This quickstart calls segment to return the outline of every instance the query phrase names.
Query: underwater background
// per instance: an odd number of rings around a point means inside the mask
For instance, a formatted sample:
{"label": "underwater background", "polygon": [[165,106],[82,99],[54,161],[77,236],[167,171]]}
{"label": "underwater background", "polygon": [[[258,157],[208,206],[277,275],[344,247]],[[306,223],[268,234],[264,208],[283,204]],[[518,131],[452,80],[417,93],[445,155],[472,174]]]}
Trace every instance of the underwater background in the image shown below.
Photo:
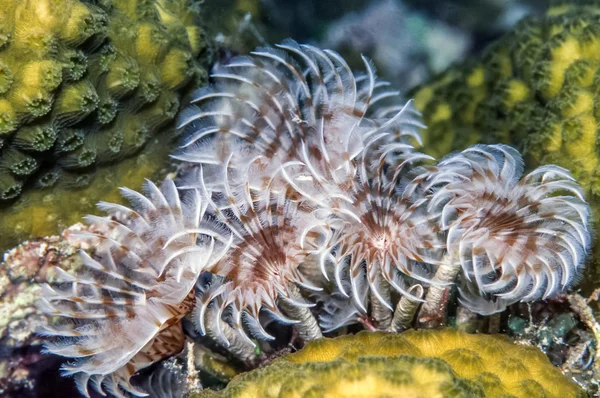
{"label": "underwater background", "polygon": [[[598,131],[600,80],[600,2],[596,1],[332,0],[0,0],[0,251],[4,252],[0,265],[0,397],[10,397],[142,396],[144,391],[153,397],[271,396],[542,397],[598,396],[600,379],[598,304],[600,279],[595,233],[598,229]],[[233,317],[201,330],[195,322],[204,299],[208,313],[214,309],[207,298],[225,273],[195,275],[184,298],[164,305],[173,311],[146,346],[136,348],[147,357],[132,357],[126,376],[111,372],[82,381],[61,375],[60,366],[79,357],[92,358],[101,350],[73,354],[67,347],[84,347],[93,327],[76,314],[99,310],[70,299],[69,312],[39,303],[63,295],[62,289],[86,268],[80,249],[100,264],[109,257],[130,264],[117,252],[132,241],[105,231],[103,221],[82,218],[86,215],[106,216],[96,205],[99,201],[129,205],[119,187],[141,191],[146,178],[159,186],[166,177],[186,185],[196,169],[178,150],[190,133],[180,128],[199,89],[217,81],[211,73],[260,47],[271,47],[288,39],[337,52],[353,71],[365,71],[363,55],[372,61],[378,81],[388,81],[403,104],[411,98],[419,121],[411,122],[423,145],[397,131],[397,139],[438,160],[476,144],[510,144],[521,155],[491,153],[500,167],[522,156],[526,174],[550,163],[569,170],[578,183],[591,212],[580,229],[583,255],[572,278],[551,295],[503,303],[494,296],[492,311],[476,300],[471,308],[455,286],[443,290],[443,306],[429,319],[422,305],[393,290],[386,292],[393,308],[389,312],[370,296],[364,309],[346,303],[330,277],[324,293],[309,292],[302,284],[286,292],[293,301],[318,303],[304,312],[277,304],[286,316],[315,318],[317,331],[266,320],[265,311],[239,329],[250,331],[251,344],[239,337]],[[168,234],[153,241],[151,261],[170,250]],[[161,217],[133,201],[130,206],[152,222]],[[84,234],[107,237],[121,244],[108,249]],[[104,304],[124,298],[115,291],[98,296]],[[73,320],[73,329],[52,326],[66,314]],[[146,239],[116,211],[108,215]],[[302,282],[324,279],[307,266]],[[421,284],[406,289],[422,299],[426,295]],[[100,286],[113,276],[96,276],[97,270],[89,273]],[[79,297],[92,302],[97,292],[81,290]],[[44,341],[60,341],[46,350],[60,355],[44,353]],[[117,330],[105,335],[123,345]],[[290,52],[293,66],[306,60]],[[161,191],[170,209],[174,207],[167,191]],[[146,195],[160,209],[156,192]],[[151,235],[161,228],[154,225],[143,231]],[[244,100],[256,93],[241,90]],[[83,276],[76,283],[90,284]]]}

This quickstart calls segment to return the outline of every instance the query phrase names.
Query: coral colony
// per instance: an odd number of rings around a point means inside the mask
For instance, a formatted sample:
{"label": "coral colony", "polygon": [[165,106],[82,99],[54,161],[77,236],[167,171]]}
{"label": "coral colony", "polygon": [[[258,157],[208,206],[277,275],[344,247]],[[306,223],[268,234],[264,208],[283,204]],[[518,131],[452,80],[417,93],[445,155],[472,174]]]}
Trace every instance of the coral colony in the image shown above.
{"label": "coral colony", "polygon": [[191,106],[179,116],[186,139],[174,157],[186,164],[177,181],[166,180],[160,189],[148,181],[144,195],[124,188],[123,193],[132,207],[100,203],[110,218],[88,217],[92,231],[79,236],[96,249],[90,255],[83,253],[83,271],[73,275],[59,270],[63,282],[45,288],[42,300],[46,314],[60,318],[43,332],[60,338],[46,343],[47,351],[73,359],[63,366],[65,375],[73,375],[82,394],[89,396],[88,387],[117,396],[146,394],[128,381],[135,372],[184,349],[182,318],[190,316],[200,334],[207,334],[241,361],[251,362],[257,341],[274,339],[264,327],[265,313],[278,322],[291,325],[304,342],[321,338],[323,332],[361,321],[370,329],[399,331],[410,327],[421,302],[420,319],[444,313],[449,287],[458,280],[461,303],[474,311],[486,314],[500,311],[511,303],[546,298],[571,286],[580,274],[590,244],[589,209],[580,188],[565,168],[544,165],[523,177],[523,162],[517,150],[505,145],[477,145],[439,161],[416,151],[412,145],[419,143],[420,116],[410,103],[400,106],[388,102],[398,95],[376,78],[373,66],[363,57],[366,73],[355,74],[337,53],[287,41],[275,48],[263,48],[216,68],[211,86],[199,90]]}
{"label": "coral colony", "polygon": [[225,389],[220,391],[206,390],[201,394],[202,398],[310,396],[317,397],[449,397],[461,397],[476,398],[508,396],[518,398],[545,397],[550,398],[573,397],[583,398],[587,396],[578,386],[562,374],[560,369],[552,365],[546,356],[536,347],[514,344],[501,336],[478,333],[470,334],[451,328],[440,328],[433,330],[411,330],[398,334],[362,331],[356,334],[322,339],[310,342],[298,352],[279,358],[264,367],[247,372],[232,380]]}
{"label": "coral colony", "polygon": [[194,24],[194,10],[182,1],[153,1],[83,2],[75,0],[63,0],[59,6],[52,0],[20,1],[2,1],[0,13],[0,134],[2,141],[0,156],[0,203],[6,203],[20,196],[25,187],[80,187],[90,183],[92,167],[118,162],[140,151],[148,141],[174,119],[186,86],[201,71],[195,59],[203,46],[200,28]]}

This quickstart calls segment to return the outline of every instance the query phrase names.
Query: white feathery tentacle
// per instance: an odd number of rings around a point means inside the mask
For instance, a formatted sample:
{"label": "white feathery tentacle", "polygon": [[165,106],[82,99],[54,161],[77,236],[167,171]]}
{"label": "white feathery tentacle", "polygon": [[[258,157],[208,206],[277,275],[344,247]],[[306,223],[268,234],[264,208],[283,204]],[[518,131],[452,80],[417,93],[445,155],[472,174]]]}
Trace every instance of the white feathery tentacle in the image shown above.
{"label": "white feathery tentacle", "polygon": [[[570,286],[575,276],[581,272],[583,262],[591,244],[589,205],[583,200],[581,189],[567,170],[553,165],[542,166],[522,178],[523,162],[517,150],[505,145],[478,145],[443,159],[429,178],[435,184],[443,181],[443,186],[433,192],[429,205],[429,211],[441,211],[444,229],[448,231],[447,245],[450,258],[462,267],[467,283],[475,284],[476,288],[464,289],[463,304],[480,313],[498,312],[502,306],[519,300],[530,301],[548,297]],[[493,301],[493,306],[483,304],[486,298]],[[477,299],[473,297],[475,290],[483,296]]]}
{"label": "white feathery tentacle", "polygon": [[82,269],[73,275],[57,268],[64,282],[55,286],[45,286],[42,291],[41,309],[49,315],[63,319],[47,327],[44,334],[61,337],[61,340],[47,341],[45,347],[48,352],[74,359],[63,367],[64,374],[74,374],[81,392],[87,394],[87,381],[100,392],[105,391],[117,396],[126,392],[136,395],[145,395],[129,383],[129,378],[137,371],[180,350],[177,327],[181,328],[179,321],[191,309],[195,279],[211,260],[210,234],[199,227],[203,205],[198,203],[199,196],[195,195],[181,199],[173,181],[167,179],[161,189],[149,181],[145,185],[146,196],[128,189],[122,189],[124,196],[130,200],[132,208],[100,202],[99,207],[120,218],[119,222],[92,216],[85,218],[96,227],[96,232],[72,234],[70,239],[86,241],[95,247],[93,256],[82,251]]}

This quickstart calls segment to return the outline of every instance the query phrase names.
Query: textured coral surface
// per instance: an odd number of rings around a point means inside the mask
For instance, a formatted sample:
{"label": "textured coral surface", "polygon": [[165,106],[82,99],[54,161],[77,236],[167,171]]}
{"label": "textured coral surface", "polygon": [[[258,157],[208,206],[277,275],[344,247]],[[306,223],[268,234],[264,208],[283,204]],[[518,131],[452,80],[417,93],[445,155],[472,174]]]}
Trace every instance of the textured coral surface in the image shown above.
{"label": "textured coral surface", "polygon": [[[199,17],[196,9],[185,0],[117,1],[40,0],[32,1],[2,0],[0,4],[0,207],[0,216],[4,218],[0,235],[7,235],[0,244],[1,249],[29,236],[56,233],[58,221],[67,226],[89,209],[76,204],[84,198],[93,204],[99,199],[98,192],[114,190],[115,174],[126,174],[127,170],[112,170],[111,175],[96,175],[101,167],[117,163],[136,154],[161,132],[162,145],[170,144],[173,130],[172,121],[178,111],[183,95],[190,86],[195,86],[205,79],[206,73],[199,65],[197,59],[205,44],[203,33],[196,23]],[[99,177],[106,183],[99,183],[100,191],[78,192],[71,195],[62,194],[98,183]],[[28,197],[33,188],[42,188],[44,193]],[[41,222],[52,227],[41,231],[35,224]],[[152,177],[152,169],[145,168],[145,177]],[[153,169],[161,167],[165,162],[155,161]],[[65,208],[78,216],[70,218]],[[42,202],[44,214],[38,214]],[[68,196],[78,196],[74,201]]]}
{"label": "textured coral surface", "polygon": [[537,348],[514,345],[507,338],[487,335],[471,335],[451,329],[411,331],[400,334],[390,334],[363,332],[334,339],[325,339],[309,343],[303,350],[277,360],[270,365],[235,378],[223,392],[207,391],[196,397],[387,397],[391,396],[426,397],[583,397],[585,393],[560,373]]}
{"label": "textured coral surface", "polygon": [[544,16],[526,18],[519,23],[514,30],[486,49],[480,58],[468,61],[462,66],[450,69],[429,83],[411,93],[417,106],[424,114],[425,123],[429,128],[423,132],[428,154],[441,156],[476,142],[492,143],[503,142],[515,145],[524,152],[529,169],[540,164],[554,163],[570,169],[583,186],[587,187],[587,195],[596,211],[595,218],[597,224],[600,201],[600,160],[598,148],[598,124],[600,117],[600,2],[589,0],[571,4],[567,2],[553,4]]}
{"label": "textured coral surface", "polygon": [[0,252],[26,239],[55,234],[62,229],[80,221],[83,215],[97,212],[96,203],[101,200],[112,202],[118,202],[122,200],[119,194],[118,187],[125,186],[140,188],[145,180],[161,181],[168,170],[170,146],[165,144],[166,135],[161,135],[149,141],[143,151],[136,156],[124,160],[98,169],[93,174],[93,183],[84,188],[32,190],[23,195],[17,202],[4,209],[0,209]]}

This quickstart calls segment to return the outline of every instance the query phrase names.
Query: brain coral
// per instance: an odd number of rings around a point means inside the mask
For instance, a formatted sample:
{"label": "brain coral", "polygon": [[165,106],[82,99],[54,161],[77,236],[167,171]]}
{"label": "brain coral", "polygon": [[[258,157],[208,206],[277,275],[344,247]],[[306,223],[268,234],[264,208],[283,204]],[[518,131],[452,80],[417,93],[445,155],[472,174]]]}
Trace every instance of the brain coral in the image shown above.
{"label": "brain coral", "polygon": [[24,190],[30,187],[73,190],[89,184],[98,167],[116,163],[139,152],[156,133],[165,130],[179,109],[182,96],[189,85],[203,79],[206,72],[198,65],[197,58],[204,46],[202,31],[196,24],[198,11],[185,0],[117,1],[41,0],[31,1],[1,0],[0,5],[0,205],[8,210]]}
{"label": "brain coral", "polygon": [[277,360],[270,365],[250,372],[233,379],[225,390],[220,392],[208,391],[194,397],[274,397],[283,396],[306,397],[384,397],[394,396],[427,397],[584,397],[585,393],[553,367],[545,356],[537,348],[514,345],[507,338],[487,335],[471,335],[448,328],[444,329],[421,331],[411,330],[401,334],[391,334],[362,332],[333,339],[324,339],[312,342],[300,351]]}
{"label": "brain coral", "polygon": [[519,22],[514,30],[493,44],[477,59],[470,60],[460,67],[451,68],[426,85],[409,94],[414,97],[416,106],[422,111],[427,129],[422,133],[428,153],[439,156],[477,142],[490,143],[503,142],[515,145],[522,150],[529,166],[553,163],[569,169],[587,190],[587,195],[596,211],[600,203],[600,158],[598,129],[600,116],[600,0],[587,0],[576,2],[554,2],[545,15],[527,18]]}

